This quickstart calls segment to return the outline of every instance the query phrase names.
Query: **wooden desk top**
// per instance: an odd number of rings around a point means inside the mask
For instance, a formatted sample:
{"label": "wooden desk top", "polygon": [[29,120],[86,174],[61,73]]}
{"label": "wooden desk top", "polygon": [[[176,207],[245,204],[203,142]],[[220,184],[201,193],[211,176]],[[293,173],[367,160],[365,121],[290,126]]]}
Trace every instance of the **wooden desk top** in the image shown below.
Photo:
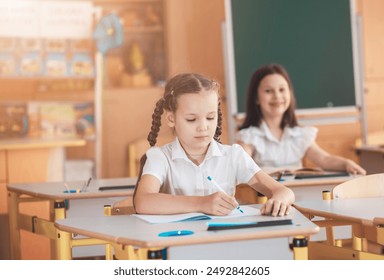
{"label": "wooden desk top", "polygon": [[[216,231],[207,231],[207,221],[182,222],[161,224],[150,224],[134,216],[128,215],[101,217],[97,219],[77,218],[70,218],[56,221],[55,226],[59,229],[67,232],[84,235],[90,237],[121,244],[138,246],[143,248],[162,247],[221,242],[225,242],[256,239],[283,237],[314,234],[319,232],[319,227],[303,216],[299,211],[292,209],[292,213],[286,217],[254,216],[234,219],[238,222],[241,221],[261,221],[275,219],[283,219],[290,218],[294,221],[293,225],[276,226]],[[158,237],[159,233],[173,230],[193,230],[194,234],[185,236],[165,237]],[[260,205],[254,205],[254,207],[260,207]],[[220,219],[221,223],[224,220]]]}
{"label": "wooden desk top", "polygon": [[312,200],[295,202],[294,206],[300,211],[304,212],[304,213],[327,218],[360,223],[368,226],[372,226],[377,224],[384,219],[384,197],[374,197],[372,198],[362,198],[344,199],[322,200]]}
{"label": "wooden desk top", "polygon": [[[102,186],[118,186],[135,185],[137,178],[112,178],[110,179],[98,179],[92,180],[86,192],[76,193],[65,193],[65,188],[63,182],[50,182],[38,183],[16,184],[11,184],[7,186],[8,191],[32,196],[37,198],[53,200],[72,199],[102,198],[105,197],[124,197],[133,195],[134,189],[129,189],[109,190],[99,191],[98,188]],[[75,182],[68,182],[68,187],[72,190],[81,189],[85,181],[77,181]]]}
{"label": "wooden desk top", "polygon": [[74,138],[51,139],[33,138],[23,138],[1,139],[0,142],[0,150],[11,150],[22,149],[41,148],[56,147],[79,146],[84,146],[87,142],[83,139],[79,138],[72,137]]}

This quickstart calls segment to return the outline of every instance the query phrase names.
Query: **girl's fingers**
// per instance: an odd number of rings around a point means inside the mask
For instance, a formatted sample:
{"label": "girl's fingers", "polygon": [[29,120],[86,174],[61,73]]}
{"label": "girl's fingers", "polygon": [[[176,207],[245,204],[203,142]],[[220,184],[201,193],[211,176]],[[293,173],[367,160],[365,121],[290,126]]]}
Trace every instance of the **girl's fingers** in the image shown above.
{"label": "girl's fingers", "polygon": [[281,202],[282,201],[276,200],[269,200],[261,207],[260,211],[262,215],[282,216],[287,215],[288,215],[291,209],[291,206]]}
{"label": "girl's fingers", "polygon": [[232,210],[238,206],[238,204],[236,200],[233,196],[230,196],[226,194],[221,192],[221,196],[220,196],[222,204],[222,206],[228,209]]}
{"label": "girl's fingers", "polygon": [[283,204],[281,204],[280,207],[278,215],[281,216],[287,215],[286,214],[287,205]]}
{"label": "girl's fingers", "polygon": [[265,204],[264,210],[264,214],[267,215],[272,214],[273,206],[274,201],[270,199],[271,200],[268,200]]}
{"label": "girl's fingers", "polygon": [[285,214],[288,215],[290,214],[291,206],[292,205],[288,205],[286,209]]}

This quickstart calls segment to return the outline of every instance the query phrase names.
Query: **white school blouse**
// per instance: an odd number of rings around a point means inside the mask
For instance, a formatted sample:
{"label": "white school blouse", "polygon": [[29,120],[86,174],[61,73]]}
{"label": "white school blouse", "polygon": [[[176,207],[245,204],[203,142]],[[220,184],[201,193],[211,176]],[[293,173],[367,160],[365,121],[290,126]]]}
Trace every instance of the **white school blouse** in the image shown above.
{"label": "white school blouse", "polygon": [[280,141],[273,135],[265,122],[261,123],[260,127],[256,127],[252,126],[248,128],[238,131],[236,138],[246,144],[251,144],[255,148],[254,159],[255,161],[262,169],[272,171],[276,167],[293,169],[302,168],[302,160],[308,148],[315,140],[317,135],[318,129],[314,127],[305,126],[285,127]]}
{"label": "white school blouse", "polygon": [[173,142],[160,147],[152,147],[146,152],[147,159],[143,169],[143,174],[149,174],[155,176],[160,182],[161,187],[160,192],[175,195],[204,196],[219,191],[207,177],[210,176],[228,194],[233,195],[235,191],[235,186],[240,183],[247,183],[260,169],[251,157],[244,151],[240,145],[224,145],[212,140],[204,160],[200,165],[194,164],[187,156],[180,144],[178,138]]}

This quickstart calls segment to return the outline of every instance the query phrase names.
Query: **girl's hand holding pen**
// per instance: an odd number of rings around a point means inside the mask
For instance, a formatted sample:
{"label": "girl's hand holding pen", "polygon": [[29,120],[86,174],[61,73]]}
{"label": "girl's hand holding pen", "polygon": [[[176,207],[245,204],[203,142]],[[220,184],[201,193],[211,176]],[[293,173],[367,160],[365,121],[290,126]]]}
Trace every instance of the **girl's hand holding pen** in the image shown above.
{"label": "girl's hand holding pen", "polygon": [[[212,182],[215,187],[221,192],[227,195],[227,194],[220,186],[215,180],[213,180],[211,176],[207,176],[207,179]],[[236,208],[236,209],[242,213],[243,213],[243,211],[236,200],[235,198]],[[234,196],[235,195],[231,196],[234,197]]]}
{"label": "girl's hand holding pen", "polygon": [[202,197],[202,212],[211,215],[216,215],[220,216],[227,215],[232,211],[238,206],[238,204],[235,198],[221,191],[217,192],[207,196]]}

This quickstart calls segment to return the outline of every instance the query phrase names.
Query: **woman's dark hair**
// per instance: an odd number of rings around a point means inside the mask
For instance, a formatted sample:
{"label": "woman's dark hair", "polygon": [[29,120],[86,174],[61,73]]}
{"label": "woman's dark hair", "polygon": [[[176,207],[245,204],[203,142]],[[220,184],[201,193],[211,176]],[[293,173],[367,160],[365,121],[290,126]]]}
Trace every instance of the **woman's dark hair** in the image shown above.
{"label": "woman's dark hair", "polygon": [[[161,125],[161,118],[164,111],[167,111],[175,113],[178,106],[178,98],[184,94],[196,93],[197,94],[203,91],[216,91],[218,95],[218,115],[217,126],[214,137],[214,139],[219,143],[222,131],[222,122],[221,101],[218,93],[220,88],[219,83],[201,74],[193,73],[183,73],[175,76],[168,81],[165,87],[163,97],[157,101],[152,117],[152,126],[147,138],[150,146],[155,146]],[[144,154],[141,159],[139,173],[133,197],[133,205],[135,208],[135,197],[139,182],[142,175],[144,165],[146,161],[146,155]]]}
{"label": "woman's dark hair", "polygon": [[246,102],[246,116],[243,123],[239,128],[239,130],[247,128],[251,126],[259,127],[261,124],[263,118],[261,109],[258,103],[258,89],[263,78],[269,75],[274,74],[278,74],[284,77],[288,84],[290,91],[291,98],[290,105],[284,113],[280,126],[282,129],[286,126],[293,127],[298,125],[297,119],[295,114],[296,102],[294,94],[293,87],[292,83],[287,71],[282,65],[276,64],[270,64],[262,67],[255,71],[252,76],[249,84],[247,93]]}

